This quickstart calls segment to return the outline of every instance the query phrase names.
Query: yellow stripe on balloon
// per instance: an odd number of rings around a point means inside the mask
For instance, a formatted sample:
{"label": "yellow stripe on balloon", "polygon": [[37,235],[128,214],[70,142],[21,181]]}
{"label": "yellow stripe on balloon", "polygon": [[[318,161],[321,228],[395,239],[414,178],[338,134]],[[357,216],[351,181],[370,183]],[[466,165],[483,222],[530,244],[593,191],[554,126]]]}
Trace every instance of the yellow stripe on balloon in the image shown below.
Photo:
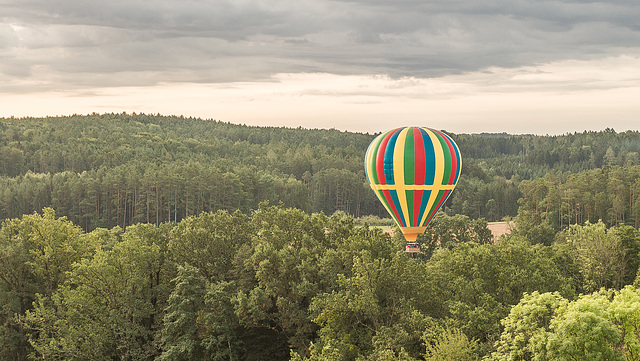
{"label": "yellow stripe on balloon", "polygon": [[384,201],[385,197],[383,193],[384,192],[380,192],[376,191],[376,195],[380,200],[382,204],[389,214],[392,215],[392,219],[393,217],[393,211],[390,205],[385,200]]}
{"label": "yellow stripe on balloon", "polygon": [[399,184],[389,185],[385,184],[381,185],[377,185],[371,184],[371,188],[375,190],[394,190],[398,191],[403,190],[403,191],[412,190],[430,190],[434,191],[447,190],[453,190],[455,187],[455,185],[438,185],[440,184],[432,185],[407,185]]}
{"label": "yellow stripe on balloon", "polygon": [[[405,173],[404,171],[405,143],[406,137],[410,128],[407,127],[401,131],[395,144],[393,164],[394,168],[394,183],[397,185],[404,185],[405,181],[404,177]],[[409,214],[404,187],[399,187],[397,194],[402,211],[402,216],[406,224],[408,225],[409,219]]]}
{"label": "yellow stripe on balloon", "polygon": [[434,186],[433,190],[430,194],[430,196],[424,213],[419,226],[425,223],[429,214],[429,212],[433,206],[438,194],[441,189],[442,179],[444,175],[444,155],[442,147],[440,142],[436,135],[430,129],[426,128],[422,128],[429,136],[433,145],[434,150],[435,154],[435,162],[436,170],[435,168]]}
{"label": "yellow stripe on balloon", "polygon": [[372,142],[367,150],[366,156],[365,167],[367,167],[365,174],[366,174],[369,183],[372,184],[374,183],[374,179],[371,173],[375,171],[375,167],[371,166],[374,151],[373,151],[375,147],[374,142]]}

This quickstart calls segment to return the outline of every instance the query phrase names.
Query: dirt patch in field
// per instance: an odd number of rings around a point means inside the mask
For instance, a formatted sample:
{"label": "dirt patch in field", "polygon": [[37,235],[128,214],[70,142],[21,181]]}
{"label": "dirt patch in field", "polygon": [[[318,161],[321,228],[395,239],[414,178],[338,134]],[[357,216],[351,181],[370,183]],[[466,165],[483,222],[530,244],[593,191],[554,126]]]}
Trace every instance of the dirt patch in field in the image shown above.
{"label": "dirt patch in field", "polygon": [[495,241],[496,240],[501,236],[501,235],[510,233],[513,226],[513,222],[489,222],[487,226],[487,228],[491,231]]}

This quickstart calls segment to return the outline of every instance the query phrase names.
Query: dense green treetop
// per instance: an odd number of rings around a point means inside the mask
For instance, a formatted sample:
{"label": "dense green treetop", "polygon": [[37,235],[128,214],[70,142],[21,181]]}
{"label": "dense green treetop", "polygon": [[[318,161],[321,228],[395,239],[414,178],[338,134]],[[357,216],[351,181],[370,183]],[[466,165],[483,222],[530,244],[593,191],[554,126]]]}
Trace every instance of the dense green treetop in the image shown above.
{"label": "dense green treetop", "polygon": [[[445,241],[434,245],[432,257],[409,257],[404,251],[404,240],[367,225],[356,226],[353,218],[339,213],[330,216],[320,213],[310,215],[300,209],[261,205],[255,212],[204,212],[175,222],[147,223],[84,232],[64,217],[58,217],[52,209],[3,221],[0,233],[0,360],[54,359],[77,360],[289,360],[477,360],[484,356],[496,359],[570,359],[568,355],[606,355],[619,358],[621,341],[628,352],[638,355],[638,292],[623,287],[640,282],[637,276],[640,242],[637,230],[628,226],[608,228],[602,223],[573,226],[557,235],[554,244],[532,243],[518,232],[494,243],[486,241],[486,222],[466,217],[439,215],[430,229],[431,239]],[[594,339],[586,348],[568,347],[561,340],[569,335],[576,341]],[[460,236],[452,240],[452,231]]]}

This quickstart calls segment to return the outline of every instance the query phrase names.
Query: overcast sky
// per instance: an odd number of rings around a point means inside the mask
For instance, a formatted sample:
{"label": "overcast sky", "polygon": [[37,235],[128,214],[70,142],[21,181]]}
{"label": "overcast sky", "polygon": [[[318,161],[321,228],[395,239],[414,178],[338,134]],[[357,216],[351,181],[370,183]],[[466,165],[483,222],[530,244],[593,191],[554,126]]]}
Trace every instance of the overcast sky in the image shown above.
{"label": "overcast sky", "polygon": [[376,133],[399,125],[419,125],[461,133],[495,132],[551,134],[612,128],[618,131],[640,130],[640,0],[589,1],[491,0],[295,0],[285,1],[217,0],[0,0],[0,116],[35,116],[119,112],[161,113],[209,118],[243,124],[336,129]]}

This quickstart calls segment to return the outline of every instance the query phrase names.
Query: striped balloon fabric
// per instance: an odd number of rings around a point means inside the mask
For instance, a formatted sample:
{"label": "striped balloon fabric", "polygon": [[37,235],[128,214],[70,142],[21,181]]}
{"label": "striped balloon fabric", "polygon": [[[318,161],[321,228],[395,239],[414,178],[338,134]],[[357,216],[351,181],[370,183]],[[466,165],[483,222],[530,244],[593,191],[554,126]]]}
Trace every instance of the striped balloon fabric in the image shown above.
{"label": "striped balloon fabric", "polygon": [[422,233],[437,211],[450,195],[458,181],[461,169],[461,157],[458,147],[448,135],[434,129],[417,127],[404,127],[382,133],[372,141],[365,155],[365,166],[366,176],[372,188],[382,203],[400,227],[407,241],[414,241],[418,234]]}

